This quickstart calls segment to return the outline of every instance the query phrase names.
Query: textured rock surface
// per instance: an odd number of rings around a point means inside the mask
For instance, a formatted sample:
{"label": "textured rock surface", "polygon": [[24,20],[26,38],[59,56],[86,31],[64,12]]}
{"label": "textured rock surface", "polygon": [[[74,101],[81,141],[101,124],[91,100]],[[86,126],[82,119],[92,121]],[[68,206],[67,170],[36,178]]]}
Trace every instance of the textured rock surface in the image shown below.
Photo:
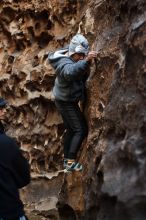
{"label": "textured rock surface", "polygon": [[[145,175],[146,169],[146,100],[146,4],[145,0],[137,0],[133,1],[123,0],[116,1],[112,0],[96,0],[92,1],[86,0],[75,1],[71,0],[63,0],[41,1],[37,0],[29,1],[6,0],[0,2],[0,92],[3,97],[7,98],[10,104],[8,122],[11,126],[7,126],[8,133],[16,138],[30,163],[32,171],[32,182],[28,187],[22,190],[22,198],[29,216],[33,220],[47,219],[64,220],[142,220],[146,219],[146,213],[145,209],[146,199]],[[85,112],[89,123],[89,135],[80,153],[80,160],[85,166],[84,172],[67,175],[56,172],[62,168],[62,138],[64,130],[61,119],[56,110],[51,91],[55,76],[50,66],[46,64],[47,52],[68,43],[70,38],[77,30],[85,34],[89,41],[92,48],[99,51],[99,55],[91,69],[91,76],[88,82],[88,101]]]}

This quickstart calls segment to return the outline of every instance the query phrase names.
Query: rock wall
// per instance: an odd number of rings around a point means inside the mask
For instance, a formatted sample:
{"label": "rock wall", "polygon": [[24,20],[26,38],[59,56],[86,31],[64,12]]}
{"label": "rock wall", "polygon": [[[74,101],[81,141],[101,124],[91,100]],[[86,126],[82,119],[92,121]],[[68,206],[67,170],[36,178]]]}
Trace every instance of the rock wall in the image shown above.
{"label": "rock wall", "polygon": [[[37,0],[29,1],[6,0],[0,2],[0,77],[0,94],[9,101],[8,117],[6,125],[8,134],[16,138],[24,153],[31,165],[32,180],[30,185],[21,191],[21,195],[24,202],[26,211],[31,220],[49,219],[56,220],[142,220],[146,219],[145,205],[146,201],[145,173],[146,153],[146,114],[145,107],[146,85],[146,0],[137,0],[133,1],[123,0],[116,1],[112,0],[63,0],[41,1]],[[47,52],[67,44],[71,38],[77,31],[84,33],[90,43],[91,48],[98,51],[98,57],[92,65],[89,79],[87,83],[88,99],[85,112],[89,126],[89,134],[80,151],[80,161],[84,166],[83,173],[62,174],[58,172],[62,167],[62,142],[64,129],[61,118],[55,107],[51,90],[55,79],[54,72],[47,62]]]}

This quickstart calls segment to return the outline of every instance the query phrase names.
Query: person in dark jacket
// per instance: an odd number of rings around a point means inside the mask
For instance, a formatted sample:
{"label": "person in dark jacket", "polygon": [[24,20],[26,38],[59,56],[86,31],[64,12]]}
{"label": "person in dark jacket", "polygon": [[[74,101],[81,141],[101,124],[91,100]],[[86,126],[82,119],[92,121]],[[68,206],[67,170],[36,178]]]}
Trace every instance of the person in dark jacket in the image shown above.
{"label": "person in dark jacket", "polygon": [[20,150],[13,139],[9,137],[5,134],[4,127],[2,123],[2,120],[4,120],[6,115],[6,109],[7,101],[2,98],[0,98],[0,220],[26,220],[27,218],[24,213],[23,204],[19,196],[19,189],[27,185],[30,181],[30,170],[29,165],[27,161],[22,155],[21,151]]}
{"label": "person in dark jacket", "polygon": [[49,53],[48,58],[49,62],[52,66],[56,73],[56,77],[53,92],[55,99],[55,103],[57,108],[61,115],[66,128],[66,131],[64,139],[64,163],[65,171],[81,171],[83,168],[82,164],[77,162],[77,154],[84,139],[87,135],[88,131],[87,123],[83,113],[79,106],[79,101],[83,101],[85,98],[85,83],[89,73],[89,69],[91,62],[91,60],[97,57],[97,53],[94,51],[89,51],[89,45],[87,40],[84,36],[80,34],[76,34],[70,41],[69,47],[64,48],[53,53],[53,52]]}

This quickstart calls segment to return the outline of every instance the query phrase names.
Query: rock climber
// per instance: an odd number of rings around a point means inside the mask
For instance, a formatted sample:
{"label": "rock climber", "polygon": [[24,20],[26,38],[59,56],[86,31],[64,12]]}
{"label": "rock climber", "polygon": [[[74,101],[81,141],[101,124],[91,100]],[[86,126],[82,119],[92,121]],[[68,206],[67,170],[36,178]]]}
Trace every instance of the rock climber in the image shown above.
{"label": "rock climber", "polygon": [[48,58],[49,62],[54,69],[56,74],[55,85],[54,83],[53,92],[55,99],[55,104],[62,117],[66,130],[64,137],[64,165],[65,171],[80,171],[83,169],[83,165],[77,161],[77,154],[85,137],[87,136],[88,132],[88,128],[86,120],[84,114],[79,106],[79,102],[85,100],[86,96],[86,89],[85,84],[87,79],[89,75],[89,69],[93,59],[97,57],[97,51],[89,51],[89,44],[87,40],[84,36],[80,34],[76,34],[71,40],[69,45],[62,49],[49,53]]}

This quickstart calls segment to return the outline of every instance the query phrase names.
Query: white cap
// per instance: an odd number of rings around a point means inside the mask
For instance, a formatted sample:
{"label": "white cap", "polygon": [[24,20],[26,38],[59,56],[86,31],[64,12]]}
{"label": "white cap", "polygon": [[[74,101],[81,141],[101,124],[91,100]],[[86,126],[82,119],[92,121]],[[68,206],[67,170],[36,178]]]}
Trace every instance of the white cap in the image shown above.
{"label": "white cap", "polygon": [[76,34],[71,40],[71,41],[69,45],[69,56],[70,56],[76,53],[82,53],[86,55],[88,54],[89,50],[89,45],[87,40],[84,36],[80,34]]}

